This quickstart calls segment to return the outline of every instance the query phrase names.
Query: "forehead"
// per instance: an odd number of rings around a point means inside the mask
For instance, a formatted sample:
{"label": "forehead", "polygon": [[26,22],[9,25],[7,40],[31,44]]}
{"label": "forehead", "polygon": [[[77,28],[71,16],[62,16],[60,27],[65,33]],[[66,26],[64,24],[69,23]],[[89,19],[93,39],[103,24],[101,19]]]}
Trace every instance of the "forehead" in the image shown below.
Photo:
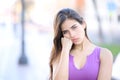
{"label": "forehead", "polygon": [[76,25],[81,24],[79,22],[73,19],[69,19],[65,20],[61,26],[61,28],[62,30],[67,29],[68,29],[74,25]]}

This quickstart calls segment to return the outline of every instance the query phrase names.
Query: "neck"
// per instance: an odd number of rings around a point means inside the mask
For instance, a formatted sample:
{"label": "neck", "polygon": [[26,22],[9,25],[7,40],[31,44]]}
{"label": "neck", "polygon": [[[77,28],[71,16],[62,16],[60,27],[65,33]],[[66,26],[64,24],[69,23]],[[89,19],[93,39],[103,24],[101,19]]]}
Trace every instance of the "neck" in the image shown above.
{"label": "neck", "polygon": [[83,42],[81,44],[75,45],[74,49],[82,51],[88,47],[88,46],[92,44],[86,37]]}

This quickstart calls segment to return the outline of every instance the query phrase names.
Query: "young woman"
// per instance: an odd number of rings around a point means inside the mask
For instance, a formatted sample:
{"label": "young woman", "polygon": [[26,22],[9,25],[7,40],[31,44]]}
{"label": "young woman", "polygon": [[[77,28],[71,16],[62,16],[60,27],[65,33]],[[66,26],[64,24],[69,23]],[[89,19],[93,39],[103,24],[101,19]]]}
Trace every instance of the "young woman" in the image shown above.
{"label": "young woman", "polygon": [[50,64],[50,69],[51,73],[50,80],[111,80],[112,68],[113,58],[112,54],[108,49],[97,46],[91,42],[88,38],[86,30],[87,26],[86,23],[80,15],[75,11],[71,9],[67,8],[59,11],[55,19],[54,26],[54,38],[53,43],[54,41],[53,48],[51,53]]}

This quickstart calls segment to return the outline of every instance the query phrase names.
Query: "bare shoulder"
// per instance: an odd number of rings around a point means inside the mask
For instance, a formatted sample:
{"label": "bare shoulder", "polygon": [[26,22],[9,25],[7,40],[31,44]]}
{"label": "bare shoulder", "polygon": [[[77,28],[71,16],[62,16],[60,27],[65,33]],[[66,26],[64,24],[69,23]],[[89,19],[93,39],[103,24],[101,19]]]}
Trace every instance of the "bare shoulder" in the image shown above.
{"label": "bare shoulder", "polygon": [[100,57],[101,60],[113,60],[113,56],[111,51],[109,49],[105,48],[101,48]]}

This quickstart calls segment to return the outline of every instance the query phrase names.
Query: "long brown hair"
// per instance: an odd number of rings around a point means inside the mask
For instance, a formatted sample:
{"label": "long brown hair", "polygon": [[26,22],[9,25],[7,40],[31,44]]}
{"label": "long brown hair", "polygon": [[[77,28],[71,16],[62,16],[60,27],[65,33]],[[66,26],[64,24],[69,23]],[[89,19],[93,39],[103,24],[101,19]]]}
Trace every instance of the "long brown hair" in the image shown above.
{"label": "long brown hair", "polygon": [[[62,31],[61,28],[62,23],[67,19],[73,19],[77,21],[81,24],[83,24],[84,21],[82,17],[75,11],[71,9],[67,8],[60,10],[56,16],[54,22],[54,32],[53,47],[51,53],[49,67],[50,65],[50,78],[48,79],[52,80],[53,78],[52,79],[53,73],[53,63],[59,55],[62,49],[61,38],[62,37],[63,37]],[[85,30],[85,36],[88,38],[86,30],[86,27]]]}

